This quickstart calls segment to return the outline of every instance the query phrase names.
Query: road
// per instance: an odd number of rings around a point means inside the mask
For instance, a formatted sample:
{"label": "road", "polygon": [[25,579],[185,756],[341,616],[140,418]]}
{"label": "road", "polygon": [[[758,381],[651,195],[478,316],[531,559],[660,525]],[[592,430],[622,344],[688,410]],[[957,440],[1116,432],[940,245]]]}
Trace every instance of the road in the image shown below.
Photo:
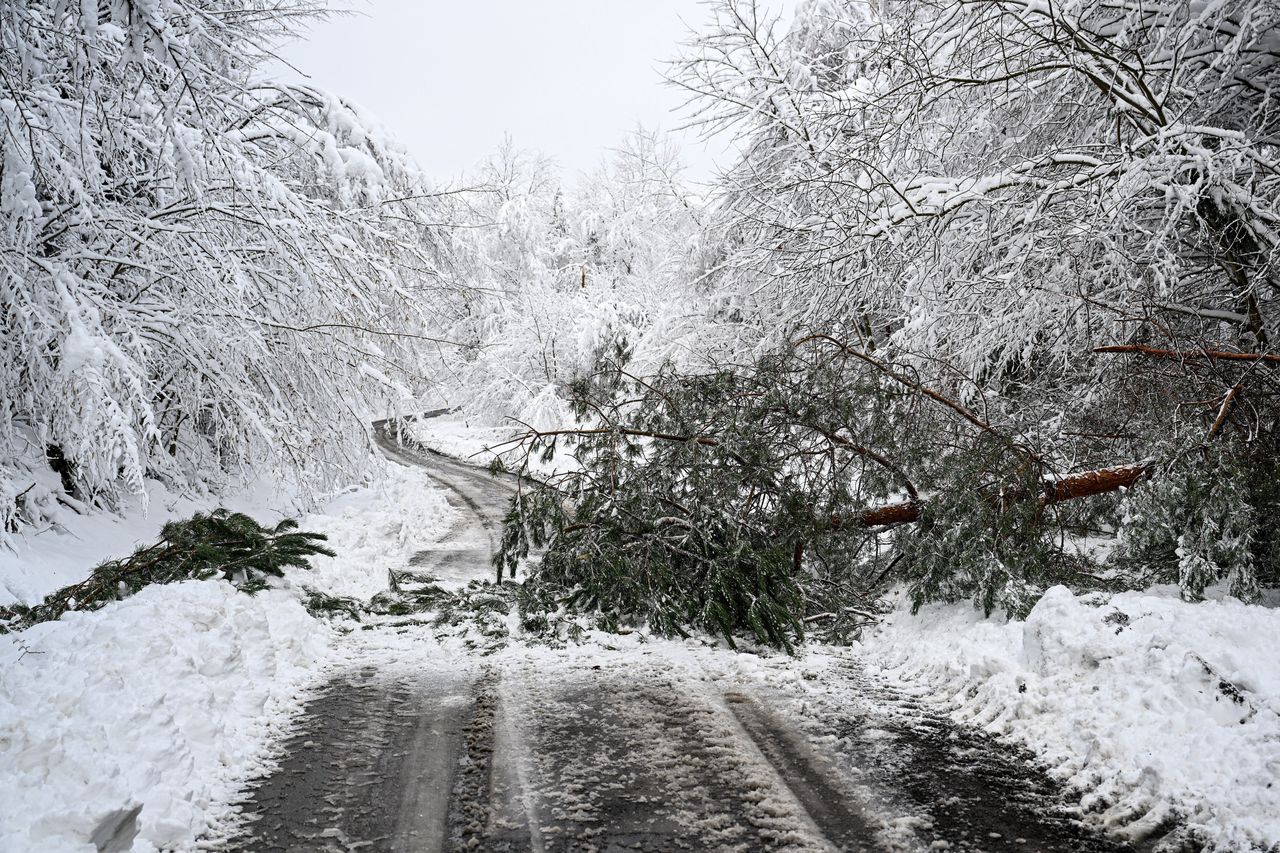
{"label": "road", "polygon": [[[279,768],[249,791],[241,833],[218,848],[239,851],[828,851],[952,850],[1101,852],[1131,849],[1085,828],[1065,805],[1059,790],[1021,754],[948,720],[848,666],[839,677],[862,688],[856,705],[824,705],[802,722],[778,684],[703,668],[689,646],[629,652],[606,647],[497,653],[467,662],[423,660],[415,671],[388,673],[366,664],[337,674],[310,705],[294,736],[283,747]],[[379,443],[394,462],[421,467],[447,489],[465,519],[440,547],[413,558],[424,572],[456,579],[485,574],[512,485],[474,468],[398,442],[383,425]]]}

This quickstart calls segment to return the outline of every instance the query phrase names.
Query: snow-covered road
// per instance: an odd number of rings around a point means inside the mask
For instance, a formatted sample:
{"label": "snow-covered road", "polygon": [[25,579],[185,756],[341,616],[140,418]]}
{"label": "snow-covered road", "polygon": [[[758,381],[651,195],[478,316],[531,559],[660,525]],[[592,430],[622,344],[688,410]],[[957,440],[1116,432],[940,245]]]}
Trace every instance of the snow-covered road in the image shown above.
{"label": "snow-covered road", "polygon": [[[1053,785],[1021,755],[873,682],[847,659],[820,670],[783,659],[759,664],[693,643],[633,643],[621,638],[559,649],[514,645],[495,654],[398,660],[394,668],[356,660],[317,694],[284,750],[279,768],[250,791],[243,827],[222,849],[251,851],[618,850],[936,850],[1099,851],[1130,849],[1088,831],[1076,820]],[[425,572],[456,582],[489,575],[488,557],[509,495],[509,484],[463,464],[397,444],[383,431],[383,448],[396,462],[423,467],[451,491],[451,501],[466,517],[443,543],[414,557]]]}

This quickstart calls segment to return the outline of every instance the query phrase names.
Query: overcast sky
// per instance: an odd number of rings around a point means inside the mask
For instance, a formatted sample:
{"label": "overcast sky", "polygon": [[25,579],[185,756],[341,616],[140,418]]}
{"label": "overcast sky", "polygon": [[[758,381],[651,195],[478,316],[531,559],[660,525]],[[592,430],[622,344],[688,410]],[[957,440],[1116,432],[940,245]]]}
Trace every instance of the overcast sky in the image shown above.
{"label": "overcast sky", "polygon": [[[591,168],[637,122],[671,131],[681,122],[676,111],[684,96],[661,80],[661,63],[673,57],[689,26],[703,24],[708,10],[696,0],[351,0],[357,14],[334,17],[313,27],[303,40],[284,46],[280,55],[323,88],[350,99],[375,114],[414,153],[426,172],[442,179],[466,169],[494,150],[508,132],[519,147],[537,149],[553,157],[569,175]],[[686,160],[697,178],[709,176],[716,151],[686,142]],[[763,8],[790,9],[795,0],[760,0]]]}

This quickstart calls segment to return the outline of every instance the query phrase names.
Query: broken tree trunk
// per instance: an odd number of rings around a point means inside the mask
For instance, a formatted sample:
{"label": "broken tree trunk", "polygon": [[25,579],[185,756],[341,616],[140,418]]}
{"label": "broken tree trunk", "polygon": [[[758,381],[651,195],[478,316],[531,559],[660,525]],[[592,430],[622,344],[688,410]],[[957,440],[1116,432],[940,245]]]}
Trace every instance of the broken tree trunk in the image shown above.
{"label": "broken tree trunk", "polygon": [[1044,492],[1039,499],[1041,506],[1050,504],[1114,491],[1131,486],[1148,473],[1153,465],[1149,461],[1134,464],[1072,474],[1055,481],[1045,481]]}
{"label": "broken tree trunk", "polygon": [[[1038,498],[1040,505],[1044,506],[1069,500],[1116,491],[1133,485],[1145,476],[1152,468],[1152,462],[1142,462],[1129,465],[1119,466],[1068,475],[1060,479],[1044,482],[1042,494]],[[925,504],[920,501],[907,501],[866,510],[855,519],[856,526],[867,528],[892,526],[919,521]],[[835,516],[832,520],[833,529],[838,529],[846,524],[842,518]]]}

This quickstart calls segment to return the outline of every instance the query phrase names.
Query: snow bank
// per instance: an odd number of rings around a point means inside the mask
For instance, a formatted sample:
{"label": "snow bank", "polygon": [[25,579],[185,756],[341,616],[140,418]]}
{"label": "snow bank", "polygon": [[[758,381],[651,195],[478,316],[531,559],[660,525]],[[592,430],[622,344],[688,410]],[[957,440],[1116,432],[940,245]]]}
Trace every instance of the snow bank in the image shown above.
{"label": "snow bank", "polygon": [[499,455],[512,464],[515,460],[513,439],[525,431],[522,427],[514,425],[482,425],[472,422],[470,418],[455,414],[448,414],[409,422],[409,432],[416,441],[444,455],[479,466],[487,466]]}
{"label": "snow bank", "polygon": [[141,804],[140,831],[134,851],[148,851],[187,843],[218,817],[237,788],[263,765],[266,748],[301,705],[300,691],[327,653],[331,631],[306,613],[292,592],[275,589],[250,597],[219,581],[195,581],[145,589],[135,596],[93,612],[75,613],[0,639],[0,763],[6,768],[0,786],[0,850],[93,851],[87,840],[106,814]]}
{"label": "snow bank", "polygon": [[1213,849],[1238,851],[1280,844],[1280,615],[1280,611],[1227,600],[1190,604],[1159,592],[1077,597],[1061,586],[1049,590],[1024,622],[982,618],[968,606],[931,606],[914,616],[898,610],[863,641],[868,660],[915,691],[949,706],[955,719],[977,724],[1033,749],[1052,769],[1053,774],[1081,792],[1084,806],[1106,824],[1139,838],[1173,815],[1204,836]]}
{"label": "snow bank", "polygon": [[[409,429],[414,440],[438,453],[474,465],[486,467],[499,457],[509,470],[518,470],[522,461],[521,445],[513,440],[527,431],[524,427],[516,425],[484,426],[462,415],[452,414],[411,421]],[[533,474],[544,477],[572,469],[577,464],[566,446],[562,445],[558,454],[548,462],[543,462],[536,453],[530,460],[530,470]],[[570,428],[575,424],[567,412],[562,421],[537,424],[539,428],[563,427]]]}

